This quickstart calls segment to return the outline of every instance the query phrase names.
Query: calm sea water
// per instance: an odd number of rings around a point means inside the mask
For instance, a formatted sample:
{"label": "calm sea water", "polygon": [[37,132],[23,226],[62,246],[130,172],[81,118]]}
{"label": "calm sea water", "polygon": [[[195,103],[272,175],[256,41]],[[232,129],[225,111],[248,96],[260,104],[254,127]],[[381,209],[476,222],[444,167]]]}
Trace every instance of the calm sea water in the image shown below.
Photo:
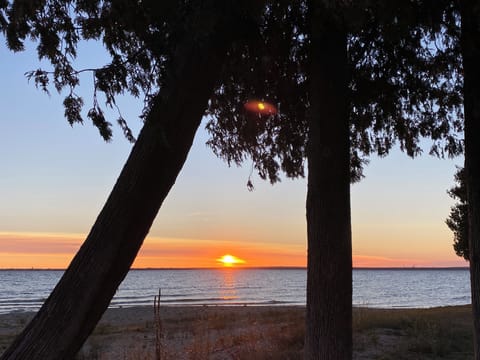
{"label": "calm sea water", "polygon": [[[160,288],[162,292],[161,303],[168,305],[199,305],[203,304],[232,305],[305,305],[306,269],[186,269],[184,270],[132,270],[121,285],[110,306],[114,307],[142,305],[151,305]],[[353,271],[353,305],[364,306],[384,308],[428,307],[470,304],[469,275],[467,269],[358,269]],[[63,271],[45,270],[0,270],[0,313],[35,310],[39,308],[62,275]]]}

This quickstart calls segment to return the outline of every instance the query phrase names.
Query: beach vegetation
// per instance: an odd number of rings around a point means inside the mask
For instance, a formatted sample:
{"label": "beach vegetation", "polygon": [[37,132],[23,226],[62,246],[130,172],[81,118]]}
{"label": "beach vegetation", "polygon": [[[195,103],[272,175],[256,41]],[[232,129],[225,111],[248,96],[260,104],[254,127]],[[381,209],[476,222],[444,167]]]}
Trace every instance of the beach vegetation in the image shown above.
{"label": "beach vegetation", "polygon": [[[161,306],[160,315],[163,334],[161,338],[162,360],[194,359],[245,359],[298,360],[303,359],[305,328],[305,306],[284,306],[274,307],[252,306],[232,307],[228,306],[176,307]],[[353,309],[353,359],[364,360],[380,359],[399,360],[423,359],[450,360],[473,360],[471,306],[454,306],[425,309],[378,309],[362,307]],[[102,360],[157,360],[156,318],[151,307],[140,308],[110,309],[98,325],[77,356],[77,360],[97,359]],[[13,313],[0,316],[0,355],[23,327],[15,318],[23,314]]]}
{"label": "beach vegetation", "polygon": [[[164,351],[162,359],[224,359],[299,360],[304,358],[305,315],[305,307],[205,307],[201,312],[196,308],[184,308],[180,314],[169,314],[171,310],[163,307],[162,315],[164,330],[168,335],[162,338]],[[353,359],[364,360],[380,359],[391,360],[432,359],[443,360],[466,360],[473,359],[472,338],[472,323],[469,306],[459,306],[427,309],[387,309],[353,308]],[[95,349],[97,358],[106,360],[117,359],[114,354],[122,354],[120,359],[155,359],[154,330],[151,328],[141,333],[141,337],[129,341],[136,334],[126,330],[122,335],[115,331],[115,337],[110,337],[106,334],[98,335],[94,332],[92,340],[101,347]],[[224,326],[218,326],[219,319],[225,319]],[[85,359],[89,358],[87,352],[82,355]],[[112,333],[115,327],[112,323]]]}

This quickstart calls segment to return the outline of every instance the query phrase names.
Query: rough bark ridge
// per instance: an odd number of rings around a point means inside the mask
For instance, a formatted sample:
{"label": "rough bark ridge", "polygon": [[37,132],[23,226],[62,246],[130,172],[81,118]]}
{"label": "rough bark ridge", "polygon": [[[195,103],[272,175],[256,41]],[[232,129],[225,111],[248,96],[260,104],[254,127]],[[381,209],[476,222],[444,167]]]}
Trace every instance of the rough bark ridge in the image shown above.
{"label": "rough bark ridge", "polygon": [[[209,97],[221,68],[232,27],[231,19],[217,12],[216,25],[210,31],[210,36],[202,36],[201,41],[190,33],[176,49],[169,78],[157,97],[139,137],[108,199],[84,243],[55,289],[34,318],[3,355],[1,359],[72,359],[87,338],[106,309],[118,286],[126,275],[163,201],[167,195],[183,165],[204,112]],[[205,2],[201,10],[212,19],[213,7],[206,9]],[[215,0],[209,4],[223,3]]]}
{"label": "rough bark ridge", "polygon": [[464,73],[464,103],[465,125],[465,162],[469,224],[470,278],[471,280],[472,308],[474,324],[474,351],[476,360],[480,360],[480,67],[480,1],[476,0],[460,0],[462,22],[461,31],[461,44]]}
{"label": "rough bark ridge", "polygon": [[345,360],[352,358],[352,264],[350,210],[349,136],[347,92],[347,49],[346,34],[335,15],[322,6],[324,1],[311,1],[312,17],[311,21],[312,37],[311,42],[310,99],[308,167],[307,218],[308,252],[307,298],[305,359]]}

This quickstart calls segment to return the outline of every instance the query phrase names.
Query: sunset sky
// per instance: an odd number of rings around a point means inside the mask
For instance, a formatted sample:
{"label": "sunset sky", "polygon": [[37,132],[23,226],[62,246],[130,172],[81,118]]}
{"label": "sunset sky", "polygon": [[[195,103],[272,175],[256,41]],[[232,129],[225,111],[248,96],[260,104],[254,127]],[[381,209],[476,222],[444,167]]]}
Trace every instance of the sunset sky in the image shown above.
{"label": "sunset sky", "polygon": [[[1,117],[0,124],[0,268],[65,268],[85,237],[104,203],[131,149],[118,127],[114,126],[114,140],[108,144],[104,142],[90,123],[70,127],[63,115],[62,96],[44,94],[25,78],[24,73],[39,67],[35,52],[29,51],[14,55],[6,50],[2,42],[0,49],[2,64],[2,84],[0,88]],[[232,254],[246,262],[237,266],[306,266],[305,179],[285,180],[273,186],[254,176],[255,191],[249,192],[246,185],[250,170],[250,162],[241,168],[229,168],[204,145],[208,137],[203,127],[198,133],[186,163],[174,187],[164,203],[135,263],[134,267],[202,267],[223,266],[216,260],[224,254]],[[426,155],[413,160],[397,151],[385,158],[373,158],[365,171],[366,179],[352,186],[352,220],[354,267],[466,266],[465,262],[454,254],[452,247],[452,235],[444,222],[453,203],[445,191],[452,185],[455,166],[462,164],[463,159],[439,160]],[[142,100],[126,97],[119,102],[122,113],[137,134],[141,124],[139,117]],[[84,55],[79,62],[79,68],[101,65],[102,53],[94,46],[84,46],[79,53]],[[78,91],[84,98],[87,110],[91,104],[92,74],[86,74]],[[111,120],[115,120],[116,112],[110,112]]]}

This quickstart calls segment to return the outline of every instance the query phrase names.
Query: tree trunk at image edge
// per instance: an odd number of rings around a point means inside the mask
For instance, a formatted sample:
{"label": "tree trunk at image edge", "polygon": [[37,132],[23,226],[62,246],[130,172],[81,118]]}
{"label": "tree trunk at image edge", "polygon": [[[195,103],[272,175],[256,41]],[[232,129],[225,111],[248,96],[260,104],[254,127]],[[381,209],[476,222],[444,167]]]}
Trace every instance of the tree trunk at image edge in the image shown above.
{"label": "tree trunk at image edge", "polygon": [[345,360],[352,358],[352,264],[350,207],[349,134],[347,99],[347,49],[346,34],[335,20],[334,16],[326,14],[319,5],[313,8],[311,51],[309,137],[308,160],[307,225],[308,247],[307,303],[306,322],[305,359]]}
{"label": "tree trunk at image edge", "polygon": [[193,36],[177,48],[169,78],[157,97],[136,143],[108,199],[84,243],[50,296],[34,318],[3,355],[2,359],[48,360],[53,359],[72,359],[92,331],[109,304],[117,288],[126,275],[138,252],[162,203],[176,179],[185,161],[196,131],[201,121],[207,102],[219,73],[226,50],[228,28],[217,29],[215,34],[200,43]]}
{"label": "tree trunk at image edge", "polygon": [[472,308],[474,328],[474,351],[476,360],[480,360],[480,67],[480,1],[476,0],[460,0],[462,24],[461,44],[464,73],[464,104],[465,126],[465,161],[469,225],[470,276],[471,281]]}

